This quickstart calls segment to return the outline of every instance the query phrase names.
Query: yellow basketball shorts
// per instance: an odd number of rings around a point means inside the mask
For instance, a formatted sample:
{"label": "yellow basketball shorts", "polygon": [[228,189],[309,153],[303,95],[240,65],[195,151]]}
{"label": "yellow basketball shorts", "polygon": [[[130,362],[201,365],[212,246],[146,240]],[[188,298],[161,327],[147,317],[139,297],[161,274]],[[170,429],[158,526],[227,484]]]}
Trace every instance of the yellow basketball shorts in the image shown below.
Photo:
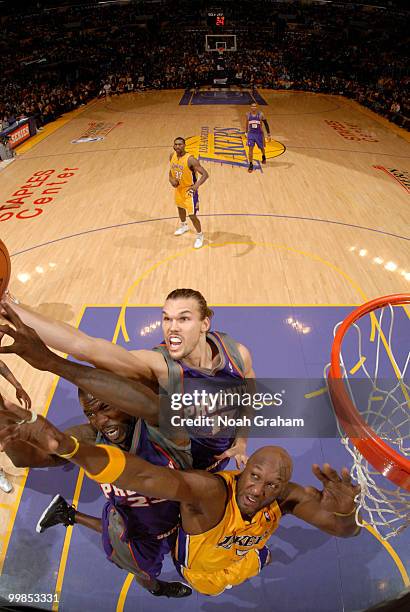
{"label": "yellow basketball shorts", "polygon": [[188,215],[195,215],[199,210],[199,200],[198,191],[191,195],[187,192],[189,188],[178,189],[178,187],[175,191],[175,203],[177,207],[185,209]]}
{"label": "yellow basketball shorts", "polygon": [[261,570],[266,564],[269,554],[269,550],[266,546],[260,550],[252,549],[238,561],[233,563],[225,569],[217,571],[212,571],[208,573],[202,572],[196,572],[181,566],[178,567],[179,572],[192,587],[194,589],[202,594],[215,596],[220,594],[227,588],[237,585],[254,576],[258,575]]}

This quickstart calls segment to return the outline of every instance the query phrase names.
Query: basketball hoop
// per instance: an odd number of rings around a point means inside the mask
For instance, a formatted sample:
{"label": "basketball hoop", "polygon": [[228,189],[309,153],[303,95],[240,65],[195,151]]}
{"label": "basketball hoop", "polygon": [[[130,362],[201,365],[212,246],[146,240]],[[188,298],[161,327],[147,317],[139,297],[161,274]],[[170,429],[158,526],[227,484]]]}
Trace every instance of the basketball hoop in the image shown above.
{"label": "basketball hoop", "polygon": [[[328,389],[339,424],[343,443],[353,459],[352,476],[361,486],[361,491],[356,500],[359,506],[356,516],[357,524],[362,524],[359,514],[369,516],[368,521],[384,540],[398,534],[410,524],[410,385],[404,380],[410,360],[410,352],[404,357],[403,366],[399,367],[392,348],[395,317],[394,306],[410,304],[410,294],[398,294],[375,299],[357,308],[342,322],[335,327],[330,366],[327,377]],[[362,331],[357,322],[370,314],[370,341],[375,348],[374,364],[369,366],[362,351]],[[347,335],[352,339],[351,333],[356,334],[357,342],[356,363],[348,366],[342,354],[342,344]],[[387,389],[381,379],[381,352],[385,348],[394,376]],[[359,372],[358,383],[370,381],[370,392],[365,400],[358,401],[351,376]],[[383,315],[389,311],[390,318]],[[380,309],[379,317],[374,313]]]}

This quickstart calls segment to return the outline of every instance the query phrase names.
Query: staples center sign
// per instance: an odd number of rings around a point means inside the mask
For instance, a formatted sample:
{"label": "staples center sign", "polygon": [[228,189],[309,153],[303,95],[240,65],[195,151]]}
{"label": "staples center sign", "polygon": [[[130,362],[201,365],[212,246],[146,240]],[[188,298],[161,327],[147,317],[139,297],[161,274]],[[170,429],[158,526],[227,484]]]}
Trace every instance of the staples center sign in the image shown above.
{"label": "staples center sign", "polygon": [[0,222],[9,220],[13,218],[20,219],[31,219],[36,217],[43,213],[46,208],[55,200],[55,198],[80,168],[63,168],[63,170],[50,169],[43,171],[37,171],[31,176],[13,193],[0,206]]}

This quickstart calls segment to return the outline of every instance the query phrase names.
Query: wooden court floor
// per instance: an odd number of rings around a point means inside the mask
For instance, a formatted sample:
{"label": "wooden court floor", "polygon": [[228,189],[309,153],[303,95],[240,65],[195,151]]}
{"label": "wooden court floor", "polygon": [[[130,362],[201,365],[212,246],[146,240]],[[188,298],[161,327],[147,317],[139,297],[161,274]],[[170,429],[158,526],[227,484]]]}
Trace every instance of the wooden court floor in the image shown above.
{"label": "wooden court floor", "polygon": [[[76,325],[84,305],[160,305],[169,291],[182,285],[200,290],[212,305],[340,306],[358,304],[380,295],[410,291],[409,207],[410,189],[410,151],[407,135],[342,97],[301,93],[261,91],[268,105],[261,108],[269,121],[273,140],[269,162],[249,175],[238,141],[248,107],[231,105],[179,105],[183,90],[132,94],[96,101],[46,128],[35,140],[21,147],[17,159],[0,172],[1,199],[0,236],[12,254],[13,277],[9,288],[20,300],[46,314]],[[209,180],[200,190],[200,214],[206,239],[203,249],[193,250],[194,232],[176,238],[173,234],[178,222],[168,177],[168,161],[175,136],[184,136],[209,173]],[[53,375],[36,372],[9,356],[6,361],[27,388],[38,411],[46,410],[56,384]],[[11,525],[17,509],[26,473],[4,464],[15,477],[15,494],[0,497],[1,525]],[[9,536],[2,526],[0,530],[0,568],[7,553]],[[2,383],[2,392],[13,397]]]}

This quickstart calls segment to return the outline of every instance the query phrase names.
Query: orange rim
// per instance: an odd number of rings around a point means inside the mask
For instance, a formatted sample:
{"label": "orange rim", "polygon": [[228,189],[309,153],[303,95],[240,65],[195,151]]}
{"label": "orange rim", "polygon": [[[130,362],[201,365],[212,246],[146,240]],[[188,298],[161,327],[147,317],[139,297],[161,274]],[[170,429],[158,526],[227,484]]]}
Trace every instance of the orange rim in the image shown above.
{"label": "orange rim", "polygon": [[410,492],[410,461],[400,454],[379,438],[370,426],[363,419],[348,394],[340,366],[340,350],[345,333],[352,324],[365,315],[377,309],[390,305],[401,305],[410,303],[410,294],[397,294],[378,298],[368,302],[354,310],[339,326],[334,339],[331,352],[331,364],[328,375],[329,391],[337,417],[344,431],[358,450],[373,467],[384,476],[397,485]]}

